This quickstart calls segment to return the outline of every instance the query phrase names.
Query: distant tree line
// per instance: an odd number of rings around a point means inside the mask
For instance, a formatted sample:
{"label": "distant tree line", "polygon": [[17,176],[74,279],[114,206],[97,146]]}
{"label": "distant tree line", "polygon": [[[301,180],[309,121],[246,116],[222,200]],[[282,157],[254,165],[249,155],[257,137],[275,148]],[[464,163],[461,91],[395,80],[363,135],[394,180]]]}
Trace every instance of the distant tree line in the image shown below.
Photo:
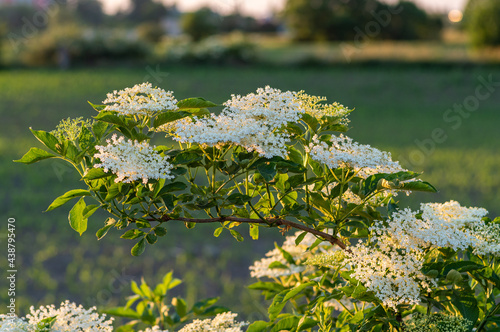
{"label": "distant tree line", "polygon": [[390,5],[374,0],[288,0],[284,10],[283,17],[294,39],[300,41],[325,40],[352,40],[356,38],[362,33],[375,39],[408,40],[436,38],[442,26],[442,20],[438,17],[431,17],[423,10],[417,7],[414,3],[405,1],[400,2],[396,5]]}

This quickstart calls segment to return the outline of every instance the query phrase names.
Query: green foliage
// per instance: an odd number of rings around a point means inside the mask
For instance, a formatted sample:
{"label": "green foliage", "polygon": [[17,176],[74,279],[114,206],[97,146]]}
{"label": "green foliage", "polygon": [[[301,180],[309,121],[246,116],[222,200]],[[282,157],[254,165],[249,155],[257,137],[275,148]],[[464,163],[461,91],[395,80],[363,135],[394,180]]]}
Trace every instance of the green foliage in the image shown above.
{"label": "green foliage", "polygon": [[440,19],[431,19],[424,11],[411,2],[402,1],[395,5],[387,5],[375,0],[354,0],[350,1],[330,0],[309,1],[303,0],[288,0],[285,7],[284,16],[288,26],[292,31],[294,38],[299,41],[322,40],[342,40],[358,42],[368,39],[382,39],[407,40],[435,38],[441,27]]}
{"label": "green foliage", "polygon": [[205,38],[214,34],[218,31],[218,27],[219,19],[217,14],[208,8],[202,8],[194,12],[188,13],[182,15],[181,26],[184,32],[191,37],[193,41],[199,41]]}
{"label": "green foliage", "polygon": [[158,326],[161,330],[177,328],[196,318],[198,319],[212,316],[227,311],[229,309],[215,305],[219,298],[210,298],[198,301],[189,307],[186,300],[180,297],[169,297],[171,290],[182,284],[181,280],[173,277],[173,272],[169,272],[163,277],[162,282],[154,287],[149,286],[143,278],[139,286],[135,281],[131,281],[131,289],[134,294],[129,297],[125,306],[106,309],[104,312],[113,316],[126,318],[132,320],[117,328],[116,331],[122,332],[138,330],[139,326],[142,325],[149,327]]}
{"label": "green foliage", "polygon": [[493,0],[470,0],[464,13],[466,28],[471,42],[474,46],[479,47],[500,45],[500,2]]}

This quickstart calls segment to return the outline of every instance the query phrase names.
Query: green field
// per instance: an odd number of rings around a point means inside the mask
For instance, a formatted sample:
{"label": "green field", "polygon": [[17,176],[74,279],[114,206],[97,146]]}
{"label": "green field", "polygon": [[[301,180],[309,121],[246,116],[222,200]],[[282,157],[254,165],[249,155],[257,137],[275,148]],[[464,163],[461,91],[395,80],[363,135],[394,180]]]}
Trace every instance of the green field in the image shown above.
{"label": "green field", "polygon": [[[390,151],[409,169],[425,172],[421,177],[441,190],[438,194],[414,195],[400,199],[416,208],[419,202],[457,200],[463,204],[486,207],[494,216],[500,214],[500,154],[498,125],[500,121],[500,86],[491,86],[490,95],[461,113],[447,111],[459,105],[472,101],[482,78],[500,82],[500,68],[478,67],[421,67],[415,66],[369,67],[364,66],[295,68],[275,67],[161,67],[160,81],[150,75],[157,66],[129,69],[83,69],[67,71],[39,71],[17,70],[0,72],[0,92],[2,124],[0,135],[0,184],[2,188],[0,202],[4,217],[15,217],[17,226],[18,302],[23,314],[32,305],[56,303],[68,299],[90,306],[103,307],[116,304],[130,294],[127,284],[131,278],[138,280],[143,274],[148,280],[157,281],[167,271],[174,269],[177,277],[182,277],[186,282],[180,290],[191,301],[198,297],[221,295],[221,302],[251,320],[263,318],[259,294],[242,287],[250,283],[248,266],[272,247],[272,241],[281,241],[281,236],[272,231],[257,242],[248,239],[243,243],[237,243],[231,238],[213,239],[211,227],[197,227],[193,232],[176,226],[156,245],[149,248],[141,258],[130,257],[131,241],[115,239],[119,233],[110,233],[104,241],[98,242],[93,234],[103,223],[105,216],[94,216],[90,221],[90,230],[81,237],[70,229],[67,220],[68,207],[42,214],[53,199],[69,189],[82,187],[78,180],[63,163],[49,161],[31,166],[11,163],[37,142],[27,128],[52,130],[61,118],[96,115],[86,101],[97,103],[105,99],[106,93],[148,80],[165,89],[174,91],[177,99],[200,96],[221,104],[233,94],[246,94],[265,84],[286,90],[304,90],[310,94],[324,96],[356,109],[350,116],[352,129],[348,134],[360,142]],[[6,258],[1,258],[0,268],[6,269]],[[6,292],[1,290],[0,301],[6,299]]]}

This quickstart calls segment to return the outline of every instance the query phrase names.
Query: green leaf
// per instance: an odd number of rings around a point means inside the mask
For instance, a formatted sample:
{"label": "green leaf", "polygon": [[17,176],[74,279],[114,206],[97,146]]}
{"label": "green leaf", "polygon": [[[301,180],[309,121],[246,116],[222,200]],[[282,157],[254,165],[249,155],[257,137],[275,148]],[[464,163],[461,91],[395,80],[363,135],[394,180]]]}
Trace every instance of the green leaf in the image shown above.
{"label": "green leaf", "polygon": [[74,189],[76,190],[71,190],[60,196],[53,201],[47,209],[45,212],[50,211],[63,205],[72,199],[78,197],[85,196],[89,196],[91,195],[89,191],[88,190],[80,189]]}
{"label": "green leaf", "polygon": [[241,235],[240,233],[233,229],[230,229],[230,232],[233,237],[239,242],[242,242],[244,239]]}
{"label": "green leaf", "polygon": [[57,319],[57,316],[51,316],[53,317],[48,317],[38,322],[36,331],[51,331],[51,330]]}
{"label": "green leaf", "polygon": [[105,201],[110,201],[117,197],[120,193],[122,185],[122,183],[113,183],[108,189],[107,196],[106,194]]}
{"label": "green leaf", "polygon": [[186,152],[182,152],[177,155],[172,159],[171,163],[175,165],[182,164],[188,164],[194,162],[203,160],[203,156],[197,153],[189,151],[184,151]]}
{"label": "green leaf", "polygon": [[270,162],[264,162],[266,163],[262,163],[257,166],[257,170],[262,177],[263,177],[265,181],[269,183],[273,180],[277,173],[276,167],[276,163]]}
{"label": "green leaf", "polygon": [[254,224],[252,224],[248,225],[250,226],[249,233],[252,239],[254,240],[258,240],[259,236],[259,229],[258,225]]}
{"label": "green leaf", "polygon": [[284,286],[280,284],[273,282],[257,282],[248,286],[249,289],[259,290],[268,291],[280,292],[284,290]]}
{"label": "green leaf", "polygon": [[296,296],[306,288],[316,284],[315,282],[308,282],[295,287],[291,289],[285,290],[281,292],[274,297],[271,305],[268,309],[269,317],[271,321],[274,321],[281,312],[285,305],[287,301]]}
{"label": "green leaf", "polygon": [[160,197],[170,192],[177,191],[181,191],[186,189],[187,187],[187,185],[185,183],[181,182],[175,182],[164,185],[163,187],[159,192],[157,196],[161,196]]}
{"label": "green leaf", "polygon": [[269,324],[270,323],[268,323],[264,321],[256,321],[250,325],[246,331],[247,332],[261,332],[266,330]]}
{"label": "green leaf", "polygon": [[84,201],[84,197],[81,197],[80,199],[74,206],[69,213],[68,219],[69,219],[70,226],[81,235],[86,231],[87,227],[87,218],[84,217],[84,213],[83,213],[86,206],[86,205]]}
{"label": "green leaf", "polygon": [[187,312],[187,305],[185,301],[181,298],[177,298],[177,297],[172,299],[172,304],[175,306],[177,314],[182,318],[182,317],[186,316]]}
{"label": "green leaf", "polygon": [[139,237],[144,236],[145,232],[138,229],[132,229],[127,231],[119,238],[128,239],[135,239]]}
{"label": "green leaf", "polygon": [[157,237],[155,234],[149,233],[146,237],[147,242],[150,244],[154,244],[156,243],[158,238]]}
{"label": "green leaf", "polygon": [[113,224],[109,224],[111,225],[107,225],[100,229],[96,232],[96,236],[98,240],[102,239],[107,233],[109,230],[109,229],[113,227]]}
{"label": "green leaf", "polygon": [[114,307],[116,308],[112,308],[103,310],[103,312],[107,314],[108,315],[114,316],[123,317],[134,319],[140,319],[141,315],[137,312],[132,309],[128,308],[120,307]]}
{"label": "green leaf", "polygon": [[194,97],[196,98],[190,98],[182,100],[177,103],[178,108],[181,109],[206,108],[220,106],[212,102],[208,101],[203,98],[199,97]]}
{"label": "green leaf", "polygon": [[299,234],[295,240],[295,243],[297,247],[302,241],[307,234],[307,232],[301,232],[303,233]]}
{"label": "green leaf", "polygon": [[144,251],[146,246],[146,242],[144,238],[143,238],[131,249],[131,253],[133,256],[137,256],[141,255]]}
{"label": "green leaf", "polygon": [[97,121],[93,123],[92,130],[98,142],[100,140],[106,131],[109,125],[105,122]]}
{"label": "green leaf", "polygon": [[470,326],[474,326],[476,322],[479,317],[479,310],[477,301],[472,290],[467,286],[467,288],[461,290],[453,289],[453,295],[451,300],[452,304],[456,307],[463,317],[471,321],[472,325]]}
{"label": "green leaf", "polygon": [[55,155],[38,148],[34,147],[32,147],[22,158],[18,160],[14,160],[14,162],[17,162],[27,164],[31,164],[45,159],[57,157]]}
{"label": "green leaf", "polygon": [[171,111],[167,112],[163,112],[158,114],[154,120],[154,124],[152,125],[156,128],[159,127],[164,124],[168,123],[181,119],[190,115],[190,113],[181,111],[182,112],[176,112]]}
{"label": "green leaf", "polygon": [[110,172],[106,172],[101,168],[92,168],[91,170],[90,168],[84,176],[83,179],[90,180],[94,180],[106,177],[112,176],[114,174]]}
{"label": "green leaf", "polygon": [[137,123],[131,120],[122,118],[122,117],[118,115],[118,113],[110,111],[101,111],[98,115],[94,117],[97,120],[117,125],[118,126],[130,129],[136,125]]}
{"label": "green leaf", "polygon": [[153,229],[156,235],[158,236],[162,236],[166,235],[167,231],[164,227],[160,227],[158,226]]}
{"label": "green leaf", "polygon": [[30,130],[37,139],[50,149],[55,152],[59,152],[60,141],[55,137],[55,136],[48,132],[40,130],[38,131],[30,128]]}
{"label": "green leaf", "polygon": [[214,234],[213,232],[214,237],[219,237],[222,232],[224,229],[224,227],[217,227],[219,228],[215,229]]}
{"label": "green leaf", "polygon": [[402,183],[402,188],[399,190],[419,191],[426,192],[430,192],[437,193],[438,191],[436,188],[429,183],[424,181],[414,181],[412,182]]}
{"label": "green leaf", "polygon": [[234,205],[241,206],[250,201],[253,198],[250,196],[239,193],[233,193],[226,198],[226,202]]}

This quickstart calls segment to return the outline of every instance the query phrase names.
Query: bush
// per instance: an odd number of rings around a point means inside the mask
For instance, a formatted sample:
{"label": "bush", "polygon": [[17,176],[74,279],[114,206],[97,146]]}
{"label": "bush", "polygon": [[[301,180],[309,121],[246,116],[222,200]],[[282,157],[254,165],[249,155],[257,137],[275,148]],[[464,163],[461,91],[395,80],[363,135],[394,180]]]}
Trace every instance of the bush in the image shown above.
{"label": "bush", "polygon": [[184,32],[191,37],[193,41],[199,41],[202,39],[215,34],[218,30],[219,23],[219,19],[218,15],[211,10],[207,8],[202,8],[195,12],[187,13],[182,16],[181,22],[181,26]]}
{"label": "bush", "polygon": [[198,42],[192,42],[180,40],[163,46],[166,48],[161,57],[170,62],[212,63],[216,64],[229,63],[236,64],[251,63],[256,60],[256,46],[250,42],[240,32],[225,36],[213,36]]}
{"label": "bush", "polygon": [[28,41],[25,48],[21,52],[20,58],[22,63],[29,66],[49,66],[58,65],[64,67],[72,63],[80,64],[85,63],[90,64],[101,61],[110,61],[110,62],[144,58],[150,54],[150,52],[147,44],[136,38],[130,38],[124,33],[113,31],[100,30],[98,34],[95,30],[89,29],[85,30],[75,25],[65,25],[48,29],[42,32],[35,38]]}
{"label": "bush", "polygon": [[464,17],[466,17],[465,25],[471,42],[475,47],[500,45],[500,2],[496,0],[470,0],[466,8]]}

